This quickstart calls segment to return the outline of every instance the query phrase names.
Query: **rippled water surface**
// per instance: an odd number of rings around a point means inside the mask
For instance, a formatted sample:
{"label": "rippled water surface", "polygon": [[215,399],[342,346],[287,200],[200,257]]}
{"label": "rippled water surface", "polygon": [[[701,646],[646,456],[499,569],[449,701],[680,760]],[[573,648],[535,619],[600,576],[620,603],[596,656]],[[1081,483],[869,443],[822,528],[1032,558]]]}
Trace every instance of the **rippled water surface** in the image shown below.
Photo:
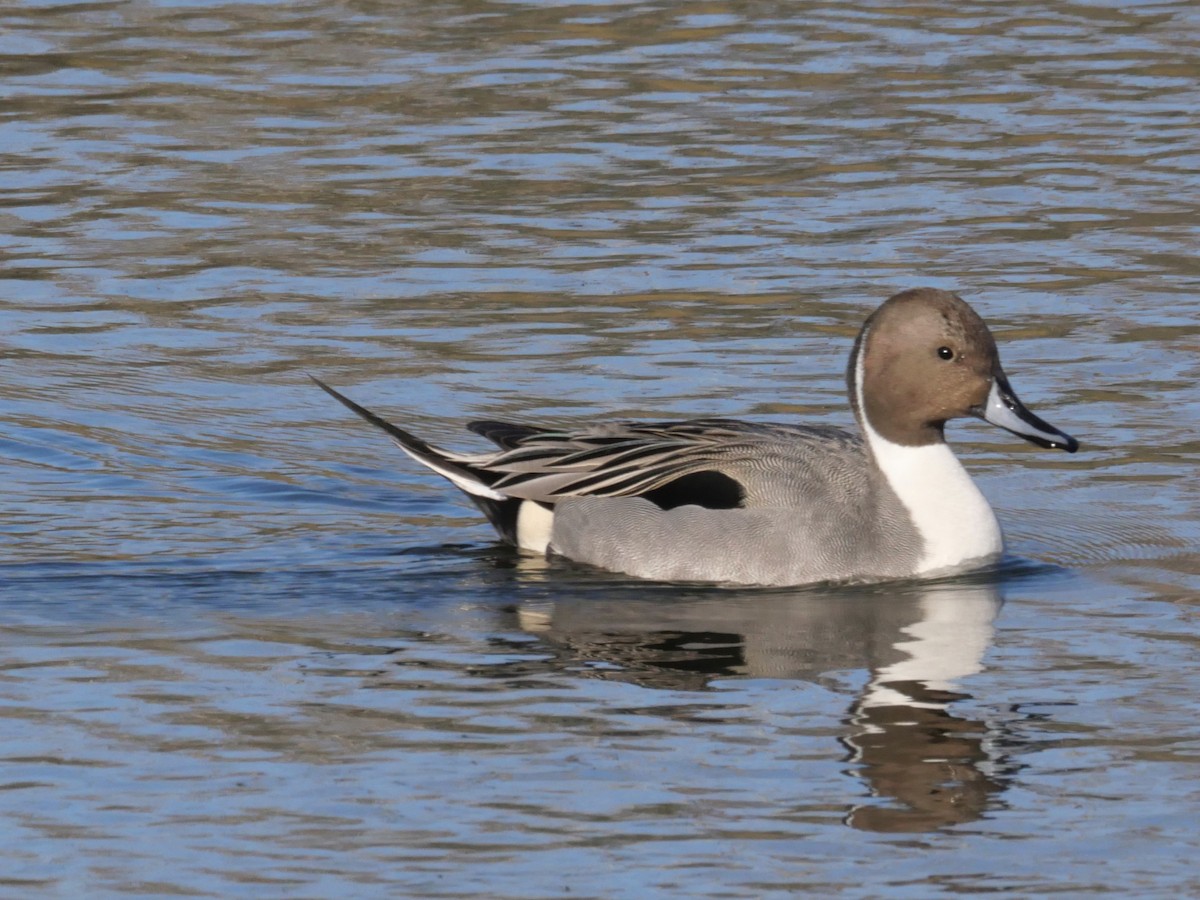
{"label": "rippled water surface", "polygon": [[[0,13],[0,593],[0,895],[595,897],[1085,895],[1179,897],[1199,893],[1200,505],[1197,488],[1200,346],[1200,16],[1194,3],[943,3],[204,3],[11,4]],[[458,448],[476,444],[460,424],[480,416],[562,420],[710,414],[849,424],[841,372],[861,319],[891,291],[922,284],[959,290],[993,323],[1012,383],[1035,411],[1084,442],[1077,456],[1047,453],[978,423],[954,425],[953,442],[1005,522],[1011,555],[998,572],[928,584],[784,591],[655,585],[523,557],[499,546],[469,505],[312,387],[311,371],[428,437]]]}

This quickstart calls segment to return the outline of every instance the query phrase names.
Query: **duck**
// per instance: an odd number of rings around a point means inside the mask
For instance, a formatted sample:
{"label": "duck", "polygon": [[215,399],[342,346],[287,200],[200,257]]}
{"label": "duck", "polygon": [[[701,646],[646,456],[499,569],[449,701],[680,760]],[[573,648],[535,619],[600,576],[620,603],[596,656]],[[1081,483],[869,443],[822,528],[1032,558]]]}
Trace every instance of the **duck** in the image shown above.
{"label": "duck", "polygon": [[1039,418],[1018,399],[1001,365],[996,342],[981,316],[956,293],[924,286],[895,293],[867,317],[852,347],[846,371],[847,392],[858,432],[829,426],[703,418],[676,421],[602,422],[568,429],[490,420],[469,422],[467,428],[496,446],[487,452],[465,453],[444,450],[395,425],[311,375],[319,387],[363,419],[385,432],[406,454],[458,487],[486,516],[502,540],[527,552],[556,556],[612,572],[655,581],[785,587],[827,582],[864,582],[939,577],[994,565],[1005,550],[1001,528],[993,509],[945,440],[945,425],[954,418],[977,417],[1043,448],[1076,453],[1078,441]]}

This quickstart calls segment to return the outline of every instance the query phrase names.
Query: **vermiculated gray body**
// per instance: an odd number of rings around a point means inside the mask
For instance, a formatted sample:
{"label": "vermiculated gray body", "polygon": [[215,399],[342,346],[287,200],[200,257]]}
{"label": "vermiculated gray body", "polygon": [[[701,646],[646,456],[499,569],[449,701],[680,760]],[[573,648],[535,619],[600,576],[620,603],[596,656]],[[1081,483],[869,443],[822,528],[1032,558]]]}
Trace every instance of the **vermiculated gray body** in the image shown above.
{"label": "vermiculated gray body", "polygon": [[867,572],[874,578],[902,577],[912,572],[921,553],[921,540],[906,510],[883,478],[873,477],[862,440],[838,429],[725,421],[721,421],[723,446],[732,448],[715,461],[720,471],[737,481],[746,493],[739,509],[711,509],[688,504],[665,510],[641,497],[585,497],[560,500],[556,506],[549,549],[571,559],[647,579],[777,585],[860,578]]}

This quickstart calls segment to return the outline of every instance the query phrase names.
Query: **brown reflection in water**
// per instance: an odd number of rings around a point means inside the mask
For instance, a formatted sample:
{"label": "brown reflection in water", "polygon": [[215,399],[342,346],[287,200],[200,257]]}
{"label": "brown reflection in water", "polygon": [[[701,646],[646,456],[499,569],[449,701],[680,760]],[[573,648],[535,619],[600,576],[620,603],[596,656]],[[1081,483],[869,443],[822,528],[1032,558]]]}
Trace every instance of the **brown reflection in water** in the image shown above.
{"label": "brown reflection in water", "polygon": [[950,708],[971,696],[954,689],[956,680],[980,671],[1001,601],[993,586],[967,584],[902,589],[890,594],[798,592],[794,594],[714,593],[676,602],[669,599],[580,599],[520,609],[519,624],[555,650],[562,664],[585,667],[591,677],[629,682],[657,689],[705,690],[714,679],[741,676],[801,679],[826,685],[841,684],[840,675],[864,669],[870,674],[845,716],[846,731],[840,739],[855,764],[852,774],[865,780],[872,802],[854,804],[844,819],[852,828],[884,832],[925,832],[978,819],[992,807],[1007,784],[1005,761],[996,756],[995,726],[981,719],[954,715]]}
{"label": "brown reflection in water", "polygon": [[885,806],[865,805],[855,808],[846,819],[848,825],[862,830],[894,833],[923,832],[979,819],[1005,784],[983,770],[992,761],[983,744],[988,727],[983,722],[951,715],[947,706],[956,701],[971,699],[967,694],[928,690],[921,682],[892,682],[888,687],[913,699],[913,703],[861,708],[851,717],[858,731],[843,741],[876,796],[897,802]]}

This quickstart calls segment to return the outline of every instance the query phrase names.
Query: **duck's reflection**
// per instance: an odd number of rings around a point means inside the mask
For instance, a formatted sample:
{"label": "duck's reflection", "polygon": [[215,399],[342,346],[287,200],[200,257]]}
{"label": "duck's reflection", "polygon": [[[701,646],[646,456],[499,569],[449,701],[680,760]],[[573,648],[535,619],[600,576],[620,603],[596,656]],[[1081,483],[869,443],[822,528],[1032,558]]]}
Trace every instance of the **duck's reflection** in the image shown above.
{"label": "duck's reflection", "polygon": [[986,721],[953,715],[951,705],[971,699],[957,689],[958,680],[980,671],[1001,600],[993,583],[948,582],[886,589],[779,592],[692,591],[683,596],[588,596],[524,606],[519,611],[520,626],[547,642],[568,664],[585,665],[600,677],[671,689],[702,689],[713,678],[735,675],[810,680],[845,690],[846,681],[865,669],[869,677],[846,713],[847,732],[841,739],[875,800],[855,806],[846,817],[851,826],[872,831],[918,832],[970,821],[982,815],[1003,788],[1005,764],[994,748],[1002,744]]}
{"label": "duck's reflection", "polygon": [[865,805],[850,812],[849,823],[865,830],[895,832],[922,831],[977,819],[986,809],[991,795],[1002,789],[1002,782],[987,773],[1001,768],[1000,761],[991,759],[986,749],[989,735],[985,722],[951,715],[950,704],[970,697],[954,690],[957,680],[980,671],[993,634],[992,624],[1001,604],[995,591],[984,586],[943,588],[924,592],[911,604],[918,617],[895,633],[892,650],[905,656],[872,669],[869,683],[850,711],[851,731],[843,740],[875,795],[896,799],[898,806]]}

